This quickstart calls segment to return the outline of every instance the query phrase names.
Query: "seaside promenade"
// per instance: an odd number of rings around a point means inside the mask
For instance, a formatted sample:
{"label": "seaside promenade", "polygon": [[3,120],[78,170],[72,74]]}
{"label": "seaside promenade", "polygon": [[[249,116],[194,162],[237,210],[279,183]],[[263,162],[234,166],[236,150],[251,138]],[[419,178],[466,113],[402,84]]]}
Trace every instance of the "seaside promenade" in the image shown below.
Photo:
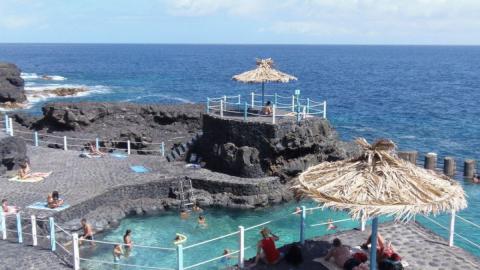
{"label": "seaside promenade", "polygon": [[[24,208],[30,204],[39,201],[45,201],[47,193],[53,190],[59,190],[66,201],[72,207],[87,202],[96,196],[101,195],[115,187],[159,181],[165,181],[166,177],[173,174],[184,174],[201,173],[202,170],[195,170],[185,169],[182,163],[168,163],[154,156],[132,155],[124,159],[119,159],[109,156],[98,159],[83,159],[78,156],[78,151],[64,151],[46,148],[28,146],[33,171],[53,171],[52,175],[42,182],[38,183],[27,183],[11,182],[4,178],[0,192],[0,197],[9,199],[10,203],[22,207],[25,214],[35,214],[40,218],[45,218],[55,213],[48,211],[42,211]],[[446,241],[415,223],[405,224],[388,223],[381,226],[380,231],[386,239],[391,239],[401,255],[409,264],[408,269],[430,269],[434,270],[461,269],[476,269],[480,264],[480,260],[462,249],[455,247],[449,247]],[[71,269],[62,259],[47,249],[49,244],[32,247],[27,236],[24,244],[15,243],[17,236],[11,232],[7,241],[0,241],[0,269]],[[339,237],[348,245],[356,246],[363,242],[368,236],[368,231],[362,232],[354,230],[307,240],[303,249],[306,261],[300,269],[322,269],[318,258],[324,255],[334,237]],[[128,166],[142,164],[151,169],[150,173],[143,174],[133,173]],[[274,267],[259,266],[254,269],[288,269],[283,263]]]}

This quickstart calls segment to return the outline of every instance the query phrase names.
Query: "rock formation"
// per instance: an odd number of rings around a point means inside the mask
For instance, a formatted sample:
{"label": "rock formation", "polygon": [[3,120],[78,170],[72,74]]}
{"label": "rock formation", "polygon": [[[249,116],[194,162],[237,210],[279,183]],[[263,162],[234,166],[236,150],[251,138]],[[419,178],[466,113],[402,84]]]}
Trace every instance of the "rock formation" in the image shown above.
{"label": "rock formation", "polygon": [[1,162],[0,167],[0,174],[4,174],[7,170],[11,170],[18,169],[20,163],[28,159],[26,153],[27,153],[26,148],[26,144],[24,140],[16,137],[6,137],[0,140],[0,158]]}
{"label": "rock formation", "polygon": [[21,103],[27,100],[26,99],[24,88],[24,80],[20,76],[21,72],[16,65],[8,63],[0,63],[0,102]]}
{"label": "rock formation", "polygon": [[196,150],[200,153],[208,168],[218,171],[244,177],[260,177],[268,175],[275,175],[280,176],[284,179],[291,178],[311,165],[324,161],[333,161],[347,158],[355,155],[359,151],[353,145],[340,141],[336,133],[332,128],[327,120],[320,118],[309,118],[298,123],[294,120],[282,121],[276,125],[260,122],[247,122],[239,120],[224,119],[206,114],[203,119],[203,136]]}
{"label": "rock formation", "polygon": [[199,104],[157,105],[121,103],[57,103],[45,104],[42,109],[43,117],[37,117],[30,115],[18,113],[14,117],[16,121],[27,129],[32,129],[44,132],[53,133],[60,136],[91,138],[97,137],[102,138],[102,146],[126,148],[125,142],[130,139],[133,150],[159,150],[159,146],[151,145],[147,143],[165,141],[168,148],[175,144],[183,143],[192,137],[194,133],[201,130],[201,120],[204,110],[204,106]]}

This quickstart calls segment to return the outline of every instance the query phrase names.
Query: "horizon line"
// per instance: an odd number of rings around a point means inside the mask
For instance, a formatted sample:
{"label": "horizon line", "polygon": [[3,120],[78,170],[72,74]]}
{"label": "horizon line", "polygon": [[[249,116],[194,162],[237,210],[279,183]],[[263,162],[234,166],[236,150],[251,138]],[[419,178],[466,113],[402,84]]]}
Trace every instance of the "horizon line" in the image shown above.
{"label": "horizon line", "polygon": [[392,44],[386,43],[382,44],[382,43],[375,44],[375,43],[310,43],[172,43],[164,42],[166,43],[146,42],[85,42],[0,42],[0,45],[209,45],[232,46],[445,46],[443,47],[451,46],[474,47],[480,46],[480,44],[427,44],[417,43],[419,44],[411,43],[400,44],[390,43]]}

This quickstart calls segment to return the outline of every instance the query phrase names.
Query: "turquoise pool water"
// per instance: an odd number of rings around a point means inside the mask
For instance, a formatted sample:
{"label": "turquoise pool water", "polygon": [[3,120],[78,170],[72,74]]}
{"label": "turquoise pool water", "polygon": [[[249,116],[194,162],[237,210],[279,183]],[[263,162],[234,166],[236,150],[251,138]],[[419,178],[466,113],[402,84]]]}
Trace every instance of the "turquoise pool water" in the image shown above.
{"label": "turquoise pool water", "polygon": [[[176,233],[181,233],[187,236],[188,240],[184,243],[184,247],[223,235],[238,231],[238,225],[248,227],[271,220],[281,219],[266,225],[280,238],[278,246],[288,243],[299,241],[300,216],[291,214],[299,204],[293,203],[289,203],[265,209],[253,210],[236,210],[216,208],[205,209],[202,214],[206,217],[208,226],[204,228],[199,227],[197,221],[198,213],[191,213],[189,219],[183,220],[179,218],[178,212],[171,211],[155,216],[138,216],[125,218],[117,228],[103,235],[97,235],[96,240],[120,242],[126,229],[132,229],[132,236],[134,243],[143,245],[174,248],[172,241]],[[203,245],[184,250],[184,263],[185,267],[222,255],[224,248],[233,251],[238,250],[238,234]],[[157,267],[174,268],[176,264],[176,252],[135,247],[128,258],[122,258],[120,263]],[[348,214],[337,212],[316,210],[308,213],[307,218],[308,225],[306,232],[306,238],[325,234],[332,231],[327,231],[325,225],[312,227],[311,225],[324,222],[331,218],[335,220],[348,218]],[[97,244],[94,248],[86,244],[81,250],[81,257],[109,262],[113,262],[112,245],[108,244]],[[259,231],[263,226],[245,232],[245,258],[255,256],[255,245],[260,238]],[[112,265],[82,261],[82,269],[112,269]],[[347,221],[337,224],[339,230],[347,230],[360,226],[357,221]],[[216,261],[192,269],[222,269],[221,265],[217,259]],[[301,204],[310,207],[315,207],[314,202],[306,202]],[[229,261],[232,265],[237,262],[235,254]],[[116,266],[116,269],[135,269],[132,267]]]}
{"label": "turquoise pool water", "polygon": [[[307,207],[316,207],[316,203],[310,201],[298,203],[292,202],[264,209],[250,210],[237,210],[218,208],[209,208],[200,213],[206,217],[208,226],[204,229],[197,224],[198,213],[191,213],[189,219],[181,220],[177,211],[170,211],[154,216],[134,216],[123,219],[118,228],[101,235],[96,235],[96,240],[116,242],[121,242],[124,231],[130,228],[133,232],[132,237],[135,244],[159,247],[174,248],[173,239],[178,232],[187,236],[188,240],[184,243],[184,247],[237,231],[240,225],[246,228],[271,220],[277,220],[265,225],[280,237],[279,246],[299,240],[300,216],[292,214],[296,207],[303,205]],[[139,247],[135,247],[129,257],[121,259],[120,263],[150,267],[167,268],[176,268],[176,250],[159,250]],[[184,266],[187,267],[222,255],[224,248],[233,251],[238,250],[238,233],[231,236],[206,244],[184,250]],[[325,225],[317,226],[312,225],[325,222],[330,218],[337,220],[349,218],[346,213],[327,210],[315,210],[307,213],[306,239],[335,232],[327,230]],[[97,244],[94,248],[86,244],[81,250],[81,257],[113,263],[113,258],[112,252],[113,246],[109,244]],[[245,231],[245,259],[255,256],[255,245],[260,238],[259,231],[263,226]],[[480,242],[480,229],[462,221],[457,218],[456,227],[456,232],[474,242]],[[99,269],[149,269],[147,268],[131,267],[93,262],[81,261],[82,269],[94,270]],[[448,231],[422,217],[418,216],[416,220],[439,235],[448,238]],[[480,257],[480,249],[457,236],[454,244],[465,249]],[[480,185],[475,185],[468,182],[460,182],[466,186],[468,197],[475,197],[480,196]],[[359,222],[350,220],[336,224],[338,231],[359,227]],[[191,269],[223,269],[224,265],[218,260],[211,262]],[[470,220],[476,220],[480,219],[480,214],[470,210],[457,213],[461,216]],[[451,215],[441,215],[433,219],[448,229]],[[236,254],[227,262],[233,265],[237,262]],[[469,209],[480,207],[470,201]],[[389,218],[382,218],[383,222]]]}

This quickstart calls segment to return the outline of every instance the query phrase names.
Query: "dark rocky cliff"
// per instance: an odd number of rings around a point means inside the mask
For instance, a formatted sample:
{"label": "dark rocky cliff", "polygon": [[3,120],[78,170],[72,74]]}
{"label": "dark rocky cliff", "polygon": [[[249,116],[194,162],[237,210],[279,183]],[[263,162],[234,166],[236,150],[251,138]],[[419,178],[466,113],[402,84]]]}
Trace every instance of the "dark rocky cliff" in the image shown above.
{"label": "dark rocky cliff", "polygon": [[26,101],[26,98],[24,88],[24,80],[20,77],[21,73],[20,69],[16,65],[9,63],[0,63],[0,102],[3,103],[7,102],[14,103],[20,103]]}
{"label": "dark rocky cliff", "polygon": [[327,120],[320,118],[309,118],[298,123],[294,121],[282,121],[276,124],[257,122],[248,122],[231,119],[223,119],[206,114],[203,118],[203,136],[198,146],[197,150],[201,155],[209,169],[244,177],[260,177],[268,175],[276,175],[286,179],[293,177],[311,165],[324,161],[333,161],[347,158],[356,154],[358,149],[351,144],[340,141],[337,134],[332,128]]}

